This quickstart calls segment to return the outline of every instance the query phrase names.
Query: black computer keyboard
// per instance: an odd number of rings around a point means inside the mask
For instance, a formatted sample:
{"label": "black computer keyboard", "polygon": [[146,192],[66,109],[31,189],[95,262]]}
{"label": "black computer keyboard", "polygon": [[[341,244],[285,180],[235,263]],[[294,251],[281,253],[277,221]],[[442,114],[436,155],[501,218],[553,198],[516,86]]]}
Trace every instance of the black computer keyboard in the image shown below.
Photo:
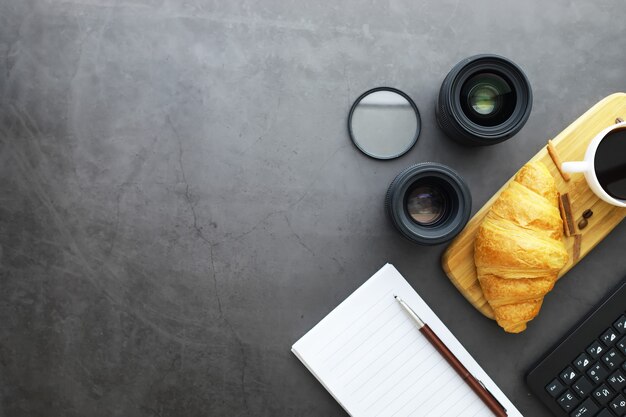
{"label": "black computer keyboard", "polygon": [[616,417],[626,416],[626,277],[584,320],[568,332],[564,338],[527,374],[526,380],[532,392],[557,416],[580,417]]}

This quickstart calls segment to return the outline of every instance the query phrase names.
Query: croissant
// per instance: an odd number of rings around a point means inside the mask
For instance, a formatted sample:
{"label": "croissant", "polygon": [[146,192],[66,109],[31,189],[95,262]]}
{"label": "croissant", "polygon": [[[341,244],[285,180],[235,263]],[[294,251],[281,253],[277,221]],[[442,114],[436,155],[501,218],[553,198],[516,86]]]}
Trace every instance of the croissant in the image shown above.
{"label": "croissant", "polygon": [[479,282],[485,297],[494,312],[497,323],[507,332],[518,333],[526,329],[528,321],[532,320],[539,312],[545,295],[553,288],[559,272],[568,261],[568,256],[563,240],[563,225],[558,206],[558,195],[553,177],[545,166],[538,162],[531,162],[522,167],[510,185],[503,191],[495,202],[479,227],[474,246],[474,257]]}

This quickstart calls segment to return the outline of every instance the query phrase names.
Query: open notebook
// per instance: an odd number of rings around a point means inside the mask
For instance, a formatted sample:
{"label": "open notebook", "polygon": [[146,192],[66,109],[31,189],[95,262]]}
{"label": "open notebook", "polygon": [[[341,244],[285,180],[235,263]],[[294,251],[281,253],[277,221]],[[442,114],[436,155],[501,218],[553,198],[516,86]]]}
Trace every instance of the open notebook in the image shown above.
{"label": "open notebook", "polygon": [[388,263],[352,294],[311,330],[293,345],[292,351],[352,417],[381,416],[397,417],[408,416],[443,416],[492,417],[493,415],[480,399],[465,383],[420,332],[393,296],[398,295],[424,320],[471,373],[485,385],[507,410],[509,416],[522,416],[519,412],[395,268]]}

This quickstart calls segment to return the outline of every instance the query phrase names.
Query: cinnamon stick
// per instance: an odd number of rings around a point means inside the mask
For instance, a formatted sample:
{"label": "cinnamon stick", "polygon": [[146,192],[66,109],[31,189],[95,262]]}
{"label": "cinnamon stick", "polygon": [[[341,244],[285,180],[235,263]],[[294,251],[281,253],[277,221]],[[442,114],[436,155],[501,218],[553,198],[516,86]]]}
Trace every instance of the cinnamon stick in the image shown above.
{"label": "cinnamon stick", "polygon": [[563,171],[562,170],[561,165],[562,163],[559,156],[557,151],[552,142],[552,140],[548,140],[547,150],[552,160],[556,166],[560,174],[565,181],[570,181],[571,178],[569,174]]}
{"label": "cinnamon stick", "polygon": [[581,234],[578,234],[574,235],[573,258],[573,262],[574,264],[578,261],[580,257],[581,247],[582,236]]}
{"label": "cinnamon stick", "polygon": [[570,201],[568,193],[565,193],[559,196],[559,208],[561,212],[561,216],[563,220],[564,226],[564,232],[567,237],[572,236],[575,232],[575,228],[572,213]]}

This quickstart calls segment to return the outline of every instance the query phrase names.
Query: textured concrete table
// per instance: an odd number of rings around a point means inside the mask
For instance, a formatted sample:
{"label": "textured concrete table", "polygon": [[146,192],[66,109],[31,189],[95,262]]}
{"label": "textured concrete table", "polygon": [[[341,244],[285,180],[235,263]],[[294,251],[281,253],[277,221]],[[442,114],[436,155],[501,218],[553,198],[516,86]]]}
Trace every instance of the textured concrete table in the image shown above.
{"label": "textured concrete table", "polygon": [[[446,279],[438,264],[443,247],[420,248],[403,241],[384,218],[383,198],[387,185],[400,170],[414,162],[432,160],[453,166],[469,181],[476,211],[536,150],[600,98],[626,88],[626,55],[623,51],[623,4],[618,0],[572,3],[568,1],[479,1],[299,2],[213,2],[201,0],[0,0],[0,416],[343,416],[344,412],[290,352],[290,345],[387,261],[394,263],[527,417],[547,414],[529,394],[522,380],[525,369],[626,272],[626,225],[622,224],[562,281],[547,298],[541,314],[522,335],[507,335],[472,308]],[[466,149],[447,140],[436,126],[433,106],[440,82],[451,67],[463,57],[480,52],[500,53],[525,68],[534,89],[534,110],[525,128],[512,140],[490,148]],[[362,91],[382,84],[408,92],[420,109],[424,128],[416,147],[400,159],[383,163],[363,156],[347,140],[346,117],[350,104]]]}

